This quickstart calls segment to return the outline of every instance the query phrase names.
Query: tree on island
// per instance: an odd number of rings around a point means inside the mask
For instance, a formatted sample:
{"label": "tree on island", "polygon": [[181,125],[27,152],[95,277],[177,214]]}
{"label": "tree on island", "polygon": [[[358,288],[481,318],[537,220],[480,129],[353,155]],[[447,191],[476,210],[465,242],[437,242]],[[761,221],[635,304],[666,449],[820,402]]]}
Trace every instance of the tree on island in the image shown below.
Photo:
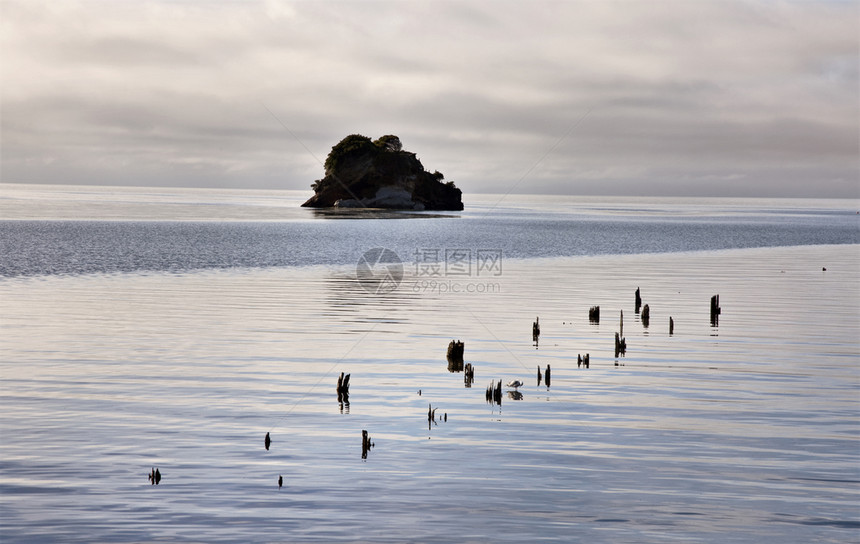
{"label": "tree on island", "polygon": [[402,144],[398,136],[392,135],[386,135],[381,137],[377,140],[372,143],[377,146],[381,148],[386,151],[398,152],[402,150]]}

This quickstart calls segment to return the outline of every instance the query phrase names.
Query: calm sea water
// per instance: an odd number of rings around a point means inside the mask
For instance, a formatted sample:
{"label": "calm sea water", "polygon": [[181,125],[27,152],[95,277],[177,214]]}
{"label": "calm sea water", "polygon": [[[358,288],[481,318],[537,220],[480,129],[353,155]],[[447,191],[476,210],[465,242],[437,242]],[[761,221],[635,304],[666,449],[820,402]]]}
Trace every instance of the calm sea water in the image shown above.
{"label": "calm sea water", "polygon": [[[860,540],[860,227],[856,202],[506,197],[475,198],[464,213],[434,215],[336,216],[295,208],[303,193],[276,192],[20,187],[0,185],[0,539],[4,542],[542,542],[851,542]],[[356,274],[356,262],[373,247],[391,248],[404,262],[399,288],[374,294]],[[446,345],[454,338],[465,341],[465,361],[475,366],[475,383],[469,388],[445,359]],[[500,406],[486,403],[485,387],[496,380],[522,379],[521,398],[506,393]],[[334,389],[340,371],[353,374],[349,405],[339,404]],[[616,359],[612,348],[622,310],[628,356]],[[636,287],[652,313],[648,328],[633,310]],[[723,312],[715,325],[709,320],[709,298],[719,293]],[[367,430],[375,445],[362,459],[361,430]],[[539,315],[542,333],[537,346],[532,342],[531,324]],[[588,323],[588,307],[601,306],[601,322]],[[154,487],[145,476],[157,466],[164,478]],[[536,378],[548,364],[552,369],[551,387]],[[591,368],[577,368],[576,356],[590,353]],[[479,251],[498,251],[498,260],[479,260]],[[262,441],[268,431],[274,441],[267,452]]]}

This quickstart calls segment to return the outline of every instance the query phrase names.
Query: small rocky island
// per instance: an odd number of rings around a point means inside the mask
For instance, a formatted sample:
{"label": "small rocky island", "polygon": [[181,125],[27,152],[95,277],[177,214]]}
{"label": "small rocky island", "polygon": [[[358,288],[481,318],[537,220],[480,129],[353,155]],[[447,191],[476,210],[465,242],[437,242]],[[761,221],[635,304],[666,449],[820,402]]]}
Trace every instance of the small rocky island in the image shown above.
{"label": "small rocky island", "polygon": [[333,147],[325,162],[325,177],[310,185],[316,193],[301,206],[319,208],[376,208],[414,210],[463,210],[462,193],[452,182],[443,182],[444,176],[439,172],[427,172],[414,153],[403,150],[400,139],[393,135],[386,135],[374,141],[364,135],[354,134],[346,137]]}

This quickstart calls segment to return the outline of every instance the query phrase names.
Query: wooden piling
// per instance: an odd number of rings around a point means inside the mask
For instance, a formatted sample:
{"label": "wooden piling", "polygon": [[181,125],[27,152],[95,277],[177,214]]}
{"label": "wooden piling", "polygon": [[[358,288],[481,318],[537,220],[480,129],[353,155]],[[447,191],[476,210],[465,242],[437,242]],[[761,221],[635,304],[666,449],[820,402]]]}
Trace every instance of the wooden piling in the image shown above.
{"label": "wooden piling", "polygon": [[345,374],[341,371],[338,381],[336,391],[337,389],[338,401],[344,403],[349,403],[349,386],[350,374]]}
{"label": "wooden piling", "polygon": [[642,304],[642,300],[640,294],[640,290],[638,286],[635,292],[635,313],[639,314]]}
{"label": "wooden piling", "polygon": [[674,331],[674,322],[672,317],[670,315],[669,320],[669,335],[672,336]]}
{"label": "wooden piling", "polygon": [[589,319],[590,323],[599,323],[600,319],[600,306],[592,306],[589,310]]}
{"label": "wooden piling", "polygon": [[648,304],[645,304],[642,310],[641,315],[641,319],[643,326],[647,328],[649,326],[650,316],[650,309]]}
{"label": "wooden piling", "polygon": [[547,388],[551,387],[551,369],[549,364],[548,364],[545,371],[544,376],[544,381]]}
{"label": "wooden piling", "polygon": [[497,384],[496,381],[492,380],[486,391],[486,401],[491,404],[501,404],[502,388],[502,382],[500,379]]}
{"label": "wooden piling", "polygon": [[710,321],[712,326],[717,326],[719,321],[719,315],[721,314],[721,310],[719,300],[719,296],[718,294],[711,297],[710,304]]}
{"label": "wooden piling", "polygon": [[626,355],[626,339],[622,338],[619,333],[615,333],[615,357],[624,356]]}
{"label": "wooden piling", "polygon": [[449,372],[453,373],[460,372],[464,371],[464,363],[463,359],[447,358],[447,368]]}
{"label": "wooden piling", "polygon": [[474,381],[474,366],[470,363],[466,363],[464,371],[464,379],[465,387],[471,388],[472,384]]}
{"label": "wooden piling", "polygon": [[588,369],[590,366],[590,356],[588,353],[584,356],[583,360],[583,364],[586,369]]}
{"label": "wooden piling", "polygon": [[537,342],[540,335],[540,332],[539,317],[536,317],[536,321],[533,324],[533,342]]}
{"label": "wooden piling", "polygon": [[537,369],[537,385],[540,386],[542,381],[542,374],[540,366],[538,364]]}
{"label": "wooden piling", "polygon": [[458,340],[453,340],[448,344],[447,355],[448,360],[462,361],[464,354],[464,343]]}
{"label": "wooden piling", "polygon": [[362,430],[362,459],[366,459],[369,451],[376,444],[372,443],[367,430]]}

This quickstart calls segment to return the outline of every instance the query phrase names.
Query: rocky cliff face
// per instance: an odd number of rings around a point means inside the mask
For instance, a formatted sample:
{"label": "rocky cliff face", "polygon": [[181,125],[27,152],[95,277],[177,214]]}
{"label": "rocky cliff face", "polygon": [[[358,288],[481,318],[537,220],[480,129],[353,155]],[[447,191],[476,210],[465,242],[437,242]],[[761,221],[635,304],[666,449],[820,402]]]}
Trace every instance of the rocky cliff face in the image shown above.
{"label": "rocky cliff face", "polygon": [[378,208],[418,210],[463,210],[462,193],[452,182],[443,183],[443,174],[427,172],[415,154],[403,150],[399,137],[388,135],[374,141],[362,135],[350,135],[334,146],[325,163],[325,177],[311,185],[316,193],[302,205],[308,207]]}

